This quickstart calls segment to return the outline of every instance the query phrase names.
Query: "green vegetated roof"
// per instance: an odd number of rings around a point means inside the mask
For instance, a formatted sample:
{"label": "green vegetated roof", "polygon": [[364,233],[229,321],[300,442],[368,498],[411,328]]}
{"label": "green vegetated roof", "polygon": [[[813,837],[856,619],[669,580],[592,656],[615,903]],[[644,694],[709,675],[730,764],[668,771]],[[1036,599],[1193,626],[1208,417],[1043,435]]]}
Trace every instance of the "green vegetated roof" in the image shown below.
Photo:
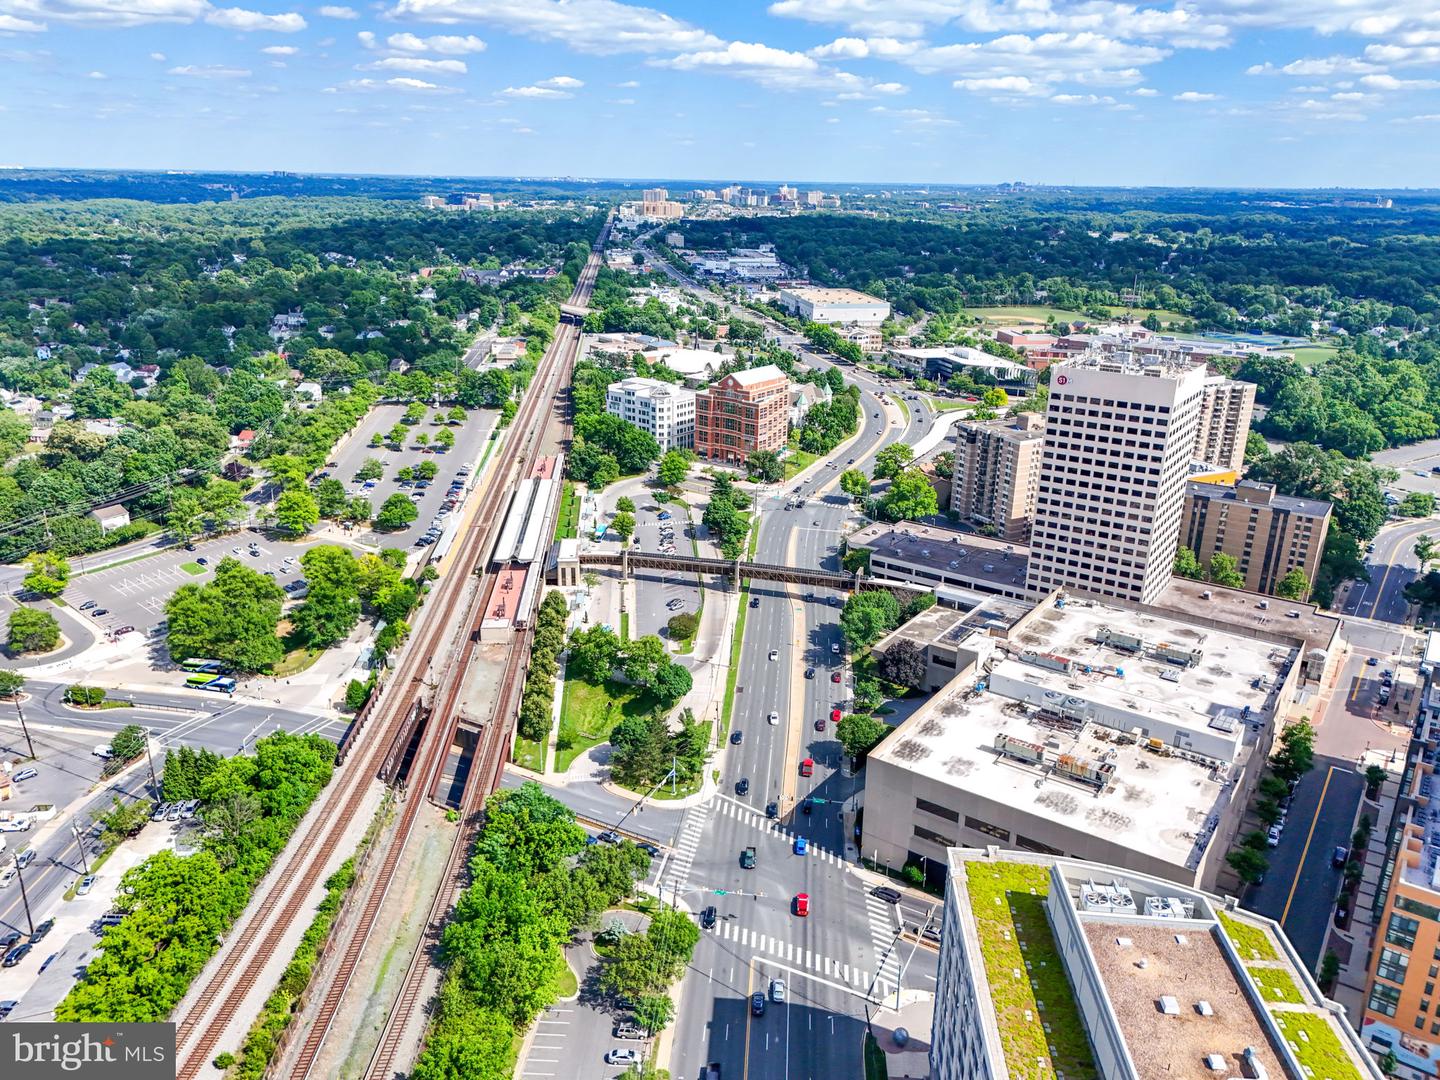
{"label": "green vegetated roof", "polygon": [[1247,972],[1259,989],[1264,1001],[1297,1004],[1304,1003],[1304,998],[1297,984],[1287,971],[1278,968],[1248,967]]}
{"label": "green vegetated roof", "polygon": [[1305,1012],[1273,1011],[1272,1015],[1298,1060],[1312,1080],[1362,1080],[1362,1077],[1330,1023],[1324,1017]]}
{"label": "green vegetated roof", "polygon": [[1085,1031],[1044,909],[1050,881],[1047,867],[1038,865],[970,861],[966,867],[967,887],[1001,1038],[1005,1063],[1012,1078],[1052,1078],[1057,1071],[1069,1078],[1098,1076]]}
{"label": "green vegetated roof", "polygon": [[1260,927],[1244,922],[1221,910],[1218,914],[1225,931],[1244,961],[1263,960],[1276,960],[1280,958],[1268,935]]}

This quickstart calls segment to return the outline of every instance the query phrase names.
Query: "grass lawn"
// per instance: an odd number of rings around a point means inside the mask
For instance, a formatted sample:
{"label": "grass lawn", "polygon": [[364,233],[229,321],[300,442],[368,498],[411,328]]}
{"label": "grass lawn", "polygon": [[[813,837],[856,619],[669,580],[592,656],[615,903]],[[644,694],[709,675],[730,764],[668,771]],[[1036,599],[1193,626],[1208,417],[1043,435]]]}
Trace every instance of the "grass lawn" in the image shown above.
{"label": "grass lawn", "polygon": [[1331,360],[1339,351],[1339,347],[1332,345],[1312,345],[1296,347],[1292,350],[1298,363],[1309,366]]}
{"label": "grass lawn", "polygon": [[563,773],[577,757],[607,740],[612,726],[622,717],[644,715],[652,704],[640,687],[612,681],[600,686],[594,686],[571,676],[564,681],[560,721],[562,742],[570,735],[569,749],[557,749],[555,771]]}
{"label": "grass lawn", "polygon": [[901,396],[897,394],[888,395],[901,411],[907,426],[910,421],[910,412],[905,402]]}
{"label": "grass lawn", "polygon": [[529,740],[517,735],[515,741],[513,751],[513,759],[517,765],[538,772],[544,772],[545,759],[548,747],[543,743]]}
{"label": "grass lawn", "polygon": [[306,647],[301,647],[289,650],[284,658],[273,668],[272,675],[277,678],[283,678],[297,674],[307,669],[315,663],[325,650]]}
{"label": "grass lawn", "polygon": [[562,964],[552,985],[557,997],[563,1000],[573,998],[578,994],[578,980],[571,966],[567,962]]}
{"label": "grass lawn", "polygon": [[1088,316],[1076,311],[1043,306],[1022,306],[968,308],[965,312],[988,324],[1031,323],[1043,326],[1049,317],[1059,322],[1091,321]]}
{"label": "grass lawn", "polygon": [[784,480],[788,481],[800,472],[807,468],[818,459],[818,455],[804,451],[792,445],[789,450],[788,456],[784,459]]}
{"label": "grass lawn", "polygon": [[630,638],[629,630],[630,618],[628,611],[621,611],[620,616],[619,638],[623,642],[628,642]]}
{"label": "grass lawn", "polygon": [[[682,799],[699,792],[702,785],[703,775],[698,775],[688,782],[676,783],[673,795],[669,784],[657,790],[651,798],[659,801]],[[643,791],[636,794],[645,794]]]}
{"label": "grass lawn", "polygon": [[1361,1074],[1352,1062],[1330,1023],[1323,1017],[1308,1013],[1286,1012],[1272,1012],[1272,1017],[1285,1036],[1297,1059],[1310,1077],[1320,1080],[1358,1080]]}
{"label": "grass lawn", "polygon": [[193,561],[188,561],[180,565],[180,569],[189,574],[198,576],[206,572],[206,568]]}
{"label": "grass lawn", "polygon": [[1106,308],[1112,316],[1119,317],[1130,313],[1138,319],[1142,319],[1152,313],[1156,315],[1164,328],[1172,324],[1189,322],[1188,317],[1180,313],[1164,309],[1128,308],[1121,305],[1113,305]]}
{"label": "grass lawn", "polygon": [[954,399],[926,397],[926,402],[933,411],[941,412],[959,410],[967,410],[976,408],[978,403]]}
{"label": "grass lawn", "polygon": [[1008,1071],[1016,1080],[1054,1077],[1059,1071],[1069,1078],[1098,1076],[1084,1029],[1044,910],[1050,879],[1044,867],[1024,864],[971,862],[966,867],[967,886]]}
{"label": "grass lawn", "polygon": [[1243,922],[1226,912],[1219,912],[1219,918],[1227,935],[1235,946],[1242,960],[1275,960],[1279,958],[1275,949],[1267,934],[1257,926]]}

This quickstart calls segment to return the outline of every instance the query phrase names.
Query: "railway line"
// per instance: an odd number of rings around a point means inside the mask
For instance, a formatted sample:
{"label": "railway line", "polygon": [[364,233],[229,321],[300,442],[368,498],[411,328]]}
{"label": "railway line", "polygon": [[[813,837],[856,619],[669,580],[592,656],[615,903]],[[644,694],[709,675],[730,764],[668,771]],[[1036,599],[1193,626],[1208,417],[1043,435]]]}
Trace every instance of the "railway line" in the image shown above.
{"label": "railway line", "polygon": [[[338,963],[295,1058],[291,1074],[297,1080],[308,1076],[377,919],[418,814],[441,775],[459,727],[456,704],[475,656],[484,571],[514,482],[532,468],[552,433],[562,439],[568,434],[567,403],[561,398],[574,363],[579,330],[563,322],[522,400],[507,441],[488,475],[478,509],[460,540],[451,572],[443,577],[423,610],[418,629],[368,723],[369,730],[322,796],[325,804],[307,818],[303,834],[292,839],[275,879],[267,884],[260,904],[222,951],[177,1031],[177,1080],[193,1080],[210,1060],[289,928],[305,915],[305,906],[398,738],[412,729],[406,720],[431,699],[396,826],[373,868],[357,886],[336,924],[345,928]],[[506,758],[515,707],[529,656],[529,630],[515,634],[493,713],[480,732],[462,800],[462,818],[420,947],[415,953],[368,1074],[383,1076],[402,1045],[406,1019],[419,1004],[429,962],[445,916],[463,884],[466,855],[483,801],[496,787]],[[569,306],[582,307],[592,291],[608,225],[576,283]]]}

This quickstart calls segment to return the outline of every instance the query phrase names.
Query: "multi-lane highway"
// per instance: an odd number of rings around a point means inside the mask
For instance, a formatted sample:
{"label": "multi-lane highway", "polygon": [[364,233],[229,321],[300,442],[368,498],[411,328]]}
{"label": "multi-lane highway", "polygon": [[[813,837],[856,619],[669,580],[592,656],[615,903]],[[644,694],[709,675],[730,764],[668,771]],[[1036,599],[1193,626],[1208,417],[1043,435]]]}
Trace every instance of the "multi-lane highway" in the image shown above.
{"label": "multi-lane highway", "polygon": [[1433,519],[1400,520],[1386,526],[1375,538],[1372,551],[1366,558],[1372,581],[1352,585],[1341,606],[1343,614],[1395,623],[1405,622],[1412,609],[1402,590],[1419,576],[1419,565],[1413,549],[1416,540],[1421,534],[1440,535],[1440,524]]}

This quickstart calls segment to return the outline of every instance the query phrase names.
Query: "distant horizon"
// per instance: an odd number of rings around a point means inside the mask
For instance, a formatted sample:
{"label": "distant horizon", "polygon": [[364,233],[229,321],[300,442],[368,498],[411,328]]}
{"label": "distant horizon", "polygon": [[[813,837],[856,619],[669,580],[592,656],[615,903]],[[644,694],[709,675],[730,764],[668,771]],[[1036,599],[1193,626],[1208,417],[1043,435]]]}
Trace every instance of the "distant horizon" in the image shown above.
{"label": "distant horizon", "polygon": [[920,189],[987,190],[1015,184],[1039,191],[1172,191],[1290,193],[1425,194],[1440,194],[1440,186],[1366,185],[1292,186],[1250,183],[1236,184],[1132,184],[1030,181],[1020,178],[990,181],[916,180],[909,179],[867,180],[818,179],[781,176],[766,178],[720,177],[608,176],[572,174],[520,173],[396,172],[337,169],[293,169],[287,168],[243,169],[216,167],[46,165],[0,164],[0,184],[14,181],[17,174],[85,173],[124,176],[187,176],[284,177],[426,181],[501,182],[511,184],[565,184],[634,187],[671,185],[672,193],[729,186],[777,187],[783,185],[820,189],[827,185],[858,189]]}

